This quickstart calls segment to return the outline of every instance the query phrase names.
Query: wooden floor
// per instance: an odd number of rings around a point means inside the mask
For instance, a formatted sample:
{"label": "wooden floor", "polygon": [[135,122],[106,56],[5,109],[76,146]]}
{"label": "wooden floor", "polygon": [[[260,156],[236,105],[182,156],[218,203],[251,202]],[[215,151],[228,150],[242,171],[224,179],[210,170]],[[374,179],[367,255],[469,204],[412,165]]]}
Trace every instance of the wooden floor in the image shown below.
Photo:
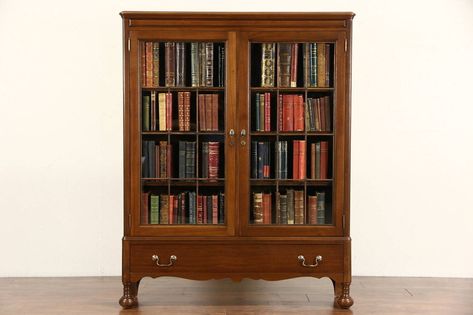
{"label": "wooden floor", "polygon": [[173,278],[145,279],[141,282],[139,296],[140,308],[122,311],[117,302],[122,292],[120,277],[91,277],[89,278],[0,278],[0,314],[89,314],[220,314],[321,314],[381,314],[385,315],[418,314],[426,315],[435,314],[449,315],[462,314],[473,314],[473,279],[355,277],[352,284],[352,296],[356,302],[349,311],[333,308],[333,289],[329,279],[319,279],[303,278],[272,282],[250,280],[234,283],[228,280],[210,281],[193,281]]}

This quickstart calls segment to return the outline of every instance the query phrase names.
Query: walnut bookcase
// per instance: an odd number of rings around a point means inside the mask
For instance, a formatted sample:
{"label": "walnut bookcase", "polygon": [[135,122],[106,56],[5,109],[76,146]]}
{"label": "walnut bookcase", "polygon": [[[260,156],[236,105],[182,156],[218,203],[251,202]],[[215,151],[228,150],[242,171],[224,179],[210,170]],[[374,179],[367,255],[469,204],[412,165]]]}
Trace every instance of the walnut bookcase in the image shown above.
{"label": "walnut bookcase", "polygon": [[331,279],[334,286],[335,305],[347,309],[354,303],[349,294],[351,277],[350,198],[350,112],[351,32],[353,13],[184,13],[122,12],[124,41],[124,181],[123,294],[119,304],[126,308],[138,306],[138,284],[143,277],[173,276],[199,280],[229,278],[238,281],[244,278],[276,280],[305,276]]}

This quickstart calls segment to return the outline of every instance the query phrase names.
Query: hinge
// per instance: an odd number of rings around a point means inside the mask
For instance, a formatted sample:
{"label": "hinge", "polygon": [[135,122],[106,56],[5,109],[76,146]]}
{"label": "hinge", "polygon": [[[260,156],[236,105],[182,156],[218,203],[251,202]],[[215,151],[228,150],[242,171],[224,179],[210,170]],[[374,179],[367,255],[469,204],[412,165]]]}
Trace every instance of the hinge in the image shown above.
{"label": "hinge", "polygon": [[347,52],[348,45],[348,41],[345,37],[345,44],[344,49],[345,47],[345,52]]}
{"label": "hinge", "polygon": [[342,215],[342,226],[344,230],[345,228],[345,215]]}
{"label": "hinge", "polygon": [[130,51],[131,45],[131,41],[129,37],[128,39],[128,51]]}

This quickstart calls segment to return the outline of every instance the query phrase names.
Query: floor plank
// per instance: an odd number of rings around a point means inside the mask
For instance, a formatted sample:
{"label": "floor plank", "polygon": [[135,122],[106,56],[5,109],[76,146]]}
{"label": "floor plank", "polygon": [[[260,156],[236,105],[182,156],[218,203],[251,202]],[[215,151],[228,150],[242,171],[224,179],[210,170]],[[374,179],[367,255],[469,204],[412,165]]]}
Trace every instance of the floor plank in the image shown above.
{"label": "floor plank", "polygon": [[333,288],[329,279],[300,278],[281,281],[244,280],[237,283],[227,280],[195,281],[166,277],[155,279],[142,279],[139,295],[140,308],[131,310],[122,310],[117,302],[122,292],[120,277],[85,277],[83,278],[0,278],[0,314],[31,314],[35,315],[74,314],[179,314],[226,315],[241,314],[246,315],[285,314],[359,314],[376,315],[429,314],[469,315],[473,314],[471,299],[473,295],[473,279],[429,278],[354,277],[351,288],[351,294],[356,302],[350,311],[333,308]]}

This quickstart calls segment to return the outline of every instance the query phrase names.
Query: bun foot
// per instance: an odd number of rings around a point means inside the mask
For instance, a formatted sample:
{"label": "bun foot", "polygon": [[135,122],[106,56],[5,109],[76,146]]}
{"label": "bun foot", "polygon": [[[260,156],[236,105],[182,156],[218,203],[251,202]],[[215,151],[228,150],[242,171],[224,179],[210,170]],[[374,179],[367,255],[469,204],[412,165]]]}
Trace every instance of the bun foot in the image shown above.
{"label": "bun foot", "polygon": [[343,283],[342,286],[342,291],[341,295],[337,296],[335,299],[336,303],[340,308],[347,309],[351,307],[354,303],[354,301],[349,294],[350,283]]}
{"label": "bun foot", "polygon": [[138,300],[137,295],[138,287],[138,283],[125,283],[123,289],[124,287],[124,292],[122,297],[120,298],[119,303],[122,307],[126,309],[131,308],[138,306]]}

